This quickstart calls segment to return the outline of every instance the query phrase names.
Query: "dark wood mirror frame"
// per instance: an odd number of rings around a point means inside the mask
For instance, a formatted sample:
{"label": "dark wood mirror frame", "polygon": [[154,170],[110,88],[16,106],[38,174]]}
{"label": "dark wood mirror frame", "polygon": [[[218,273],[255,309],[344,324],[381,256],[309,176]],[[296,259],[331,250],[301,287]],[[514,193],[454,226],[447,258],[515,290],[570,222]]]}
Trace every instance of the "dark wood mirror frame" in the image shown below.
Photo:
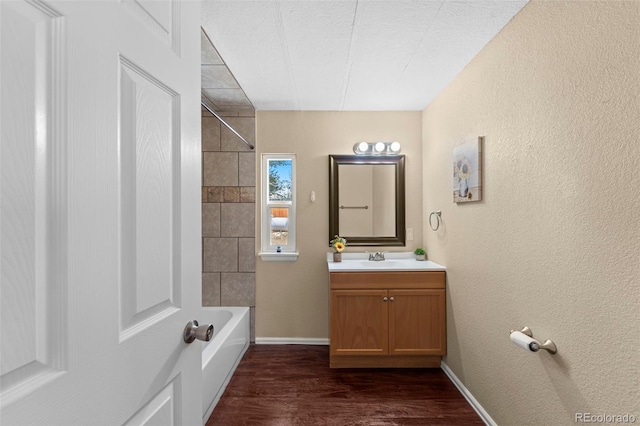
{"label": "dark wood mirror frame", "polygon": [[340,235],[347,240],[348,246],[406,246],[405,233],[405,155],[387,156],[333,155],[329,155],[329,240],[333,239],[335,235],[339,235],[339,165],[355,165],[359,164],[374,165],[395,165],[395,215],[396,219],[395,228],[395,236],[386,237],[374,236],[357,237],[346,235]]}

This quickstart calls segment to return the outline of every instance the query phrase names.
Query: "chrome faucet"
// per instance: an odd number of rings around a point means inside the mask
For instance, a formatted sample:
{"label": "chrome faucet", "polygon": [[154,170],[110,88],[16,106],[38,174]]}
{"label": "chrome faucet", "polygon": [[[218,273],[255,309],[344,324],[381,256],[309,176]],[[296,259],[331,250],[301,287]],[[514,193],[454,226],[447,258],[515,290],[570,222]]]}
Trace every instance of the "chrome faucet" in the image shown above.
{"label": "chrome faucet", "polygon": [[382,252],[376,252],[375,255],[373,253],[369,253],[369,261],[384,261],[385,259],[384,253]]}

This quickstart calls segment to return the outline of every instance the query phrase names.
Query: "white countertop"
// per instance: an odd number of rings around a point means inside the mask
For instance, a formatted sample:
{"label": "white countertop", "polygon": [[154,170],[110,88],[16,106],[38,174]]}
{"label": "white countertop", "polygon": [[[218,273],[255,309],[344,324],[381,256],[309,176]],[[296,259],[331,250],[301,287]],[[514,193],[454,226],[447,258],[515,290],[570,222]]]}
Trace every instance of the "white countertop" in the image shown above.
{"label": "white countertop", "polygon": [[369,252],[355,253],[342,253],[342,262],[333,262],[333,253],[327,253],[327,261],[329,272],[356,272],[379,271],[446,271],[445,267],[429,260],[421,261],[417,261],[413,252],[385,252],[385,261],[368,261]]}

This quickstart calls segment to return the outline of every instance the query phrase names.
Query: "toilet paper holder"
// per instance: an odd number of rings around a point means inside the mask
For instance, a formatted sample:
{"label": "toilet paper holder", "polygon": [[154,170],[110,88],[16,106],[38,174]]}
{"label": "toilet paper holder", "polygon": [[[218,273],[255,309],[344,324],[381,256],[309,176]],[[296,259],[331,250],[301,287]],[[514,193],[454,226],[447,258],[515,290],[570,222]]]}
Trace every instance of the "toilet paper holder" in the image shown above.
{"label": "toilet paper holder", "polygon": [[[519,331],[532,339],[532,341],[529,345],[529,350],[533,352],[537,352],[541,349],[545,350],[552,354],[557,354],[557,348],[554,342],[548,339],[541,343],[537,340],[533,338],[533,333],[529,327],[525,326]],[[511,329],[510,334],[516,331]]]}

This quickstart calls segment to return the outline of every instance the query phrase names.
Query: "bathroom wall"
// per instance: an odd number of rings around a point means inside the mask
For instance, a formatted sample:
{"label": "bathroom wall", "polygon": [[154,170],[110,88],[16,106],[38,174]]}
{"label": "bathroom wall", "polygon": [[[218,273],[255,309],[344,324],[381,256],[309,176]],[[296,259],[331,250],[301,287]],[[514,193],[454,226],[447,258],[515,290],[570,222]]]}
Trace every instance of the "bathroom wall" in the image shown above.
{"label": "bathroom wall", "polygon": [[[353,154],[353,145],[358,141],[396,140],[402,143],[402,154],[406,155],[406,226],[414,229],[415,240],[407,242],[407,248],[376,248],[376,250],[403,251],[410,250],[422,244],[422,185],[421,112],[349,112],[257,111],[256,115],[257,155],[264,153],[297,153],[297,242],[300,255],[296,262],[264,262],[258,259],[256,265],[256,337],[281,339],[304,338],[328,339],[328,277],[326,255],[329,251],[328,222],[329,154]],[[347,247],[347,251],[365,251],[364,247]],[[316,192],[316,202],[310,200],[311,190]]]}
{"label": "bathroom wall", "polygon": [[[203,109],[202,122],[203,179],[202,186],[202,219],[203,261],[202,300],[203,306],[250,306],[253,315],[255,306],[255,160],[255,153],[216,118]],[[240,112],[219,113],[223,118],[228,123],[246,139],[255,145],[255,116],[252,110]],[[252,319],[252,341],[254,336]]]}
{"label": "bathroom wall", "polygon": [[[424,212],[442,209],[443,226],[437,233],[424,226],[424,237],[431,259],[447,266],[448,296],[448,355],[444,360],[499,425],[575,424],[577,412],[598,415],[634,414],[640,423],[640,358],[637,345],[640,334],[640,70],[640,1],[532,1],[504,28],[423,113]],[[484,200],[456,206],[452,201],[452,151],[456,144],[485,135],[483,178]],[[537,338],[555,340],[558,355],[528,353],[509,342],[509,330],[528,325]]]}

